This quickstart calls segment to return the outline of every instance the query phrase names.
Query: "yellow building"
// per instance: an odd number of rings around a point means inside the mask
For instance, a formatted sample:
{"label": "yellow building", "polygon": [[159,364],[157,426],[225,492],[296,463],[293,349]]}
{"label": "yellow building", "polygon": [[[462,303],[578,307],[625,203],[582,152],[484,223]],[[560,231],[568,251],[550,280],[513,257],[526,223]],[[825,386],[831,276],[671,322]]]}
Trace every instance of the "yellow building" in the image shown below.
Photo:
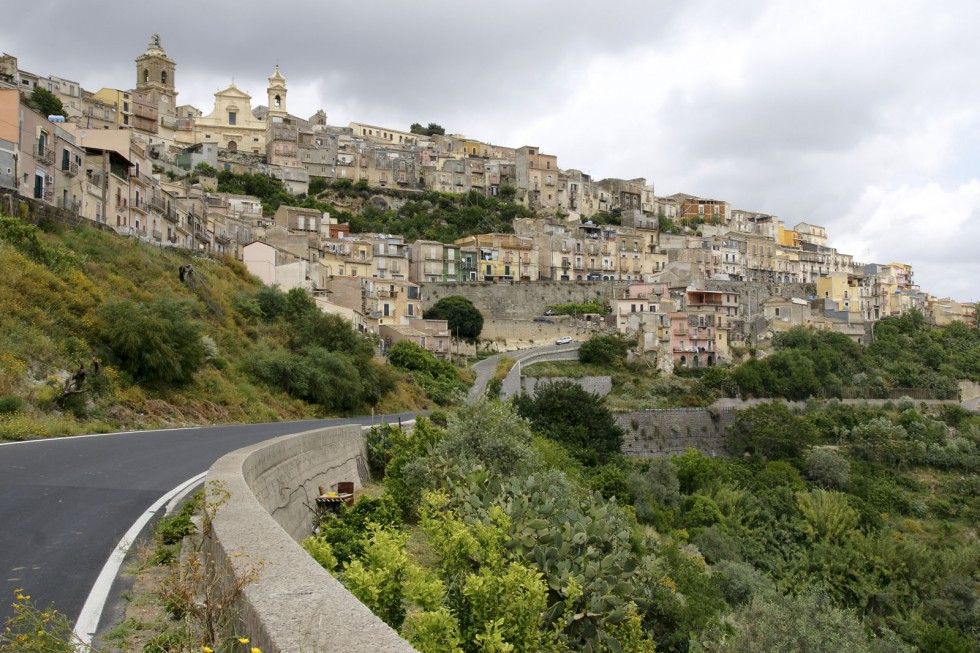
{"label": "yellow building", "polygon": [[531,237],[514,234],[492,234],[480,234],[456,240],[455,244],[462,249],[475,250],[477,255],[475,262],[477,280],[486,281],[509,281],[514,280],[535,281],[539,279],[539,265],[537,249]]}
{"label": "yellow building", "polygon": [[132,126],[133,122],[133,105],[131,93],[117,89],[103,88],[93,95],[93,99],[107,105],[115,108],[116,127],[123,128],[128,128]]}
{"label": "yellow building", "polygon": [[777,240],[780,245],[786,247],[800,247],[801,237],[800,233],[794,230],[784,228],[781,224],[778,228],[778,236]]}

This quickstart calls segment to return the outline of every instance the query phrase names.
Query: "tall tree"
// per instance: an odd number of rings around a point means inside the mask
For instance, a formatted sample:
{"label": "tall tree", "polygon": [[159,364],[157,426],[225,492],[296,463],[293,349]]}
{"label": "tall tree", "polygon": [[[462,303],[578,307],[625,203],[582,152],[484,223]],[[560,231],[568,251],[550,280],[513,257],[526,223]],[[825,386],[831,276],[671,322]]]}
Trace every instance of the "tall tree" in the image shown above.
{"label": "tall tree", "polygon": [[29,105],[40,113],[45,116],[54,115],[66,116],[61,100],[51,92],[37,85],[33,91],[29,100]]}
{"label": "tall tree", "polygon": [[450,331],[453,337],[473,343],[477,341],[482,330],[484,321],[482,313],[467,298],[460,296],[449,296],[440,300],[423,314],[425,319],[447,319]]}
{"label": "tall tree", "polygon": [[523,393],[514,399],[514,406],[519,415],[529,420],[536,431],[563,444],[585,463],[606,462],[621,451],[623,432],[599,396],[584,389],[577,383],[570,381],[557,381],[537,387],[533,396]]}

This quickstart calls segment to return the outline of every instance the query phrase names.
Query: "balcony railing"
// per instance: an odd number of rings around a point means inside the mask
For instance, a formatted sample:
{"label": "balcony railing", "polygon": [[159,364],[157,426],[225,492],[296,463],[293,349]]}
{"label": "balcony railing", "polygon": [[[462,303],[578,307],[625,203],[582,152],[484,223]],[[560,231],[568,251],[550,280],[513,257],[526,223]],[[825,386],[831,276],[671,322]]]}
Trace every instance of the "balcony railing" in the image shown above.
{"label": "balcony railing", "polygon": [[79,211],[81,203],[75,199],[67,199],[62,197],[57,199],[56,205],[57,207],[77,213]]}
{"label": "balcony railing", "polygon": [[66,174],[70,176],[76,176],[78,172],[78,164],[74,162],[68,162],[67,165],[63,163],[61,170]]}
{"label": "balcony railing", "polygon": [[54,152],[53,148],[34,145],[33,152],[36,161],[40,163],[50,165],[54,163]]}
{"label": "balcony railing", "polygon": [[161,231],[157,230],[153,230],[152,232],[152,236],[153,240],[158,241],[158,242],[162,240],[162,235]]}

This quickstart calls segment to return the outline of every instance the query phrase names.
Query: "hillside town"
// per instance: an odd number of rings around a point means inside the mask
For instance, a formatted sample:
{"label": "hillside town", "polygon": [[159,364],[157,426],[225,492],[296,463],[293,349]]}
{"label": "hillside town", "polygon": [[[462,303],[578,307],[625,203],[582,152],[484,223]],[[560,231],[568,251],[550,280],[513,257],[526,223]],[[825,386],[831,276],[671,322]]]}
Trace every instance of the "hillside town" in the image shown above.
{"label": "hillside town", "polygon": [[[376,333],[389,342],[408,337],[441,356],[448,355],[450,336],[444,322],[421,319],[428,289],[432,284],[497,285],[503,293],[516,284],[590,284],[609,289],[600,294],[609,311],[581,319],[592,328],[620,331],[637,341],[637,352],[664,369],[730,362],[733,347],[757,345],[775,333],[802,325],[845,334],[860,342],[870,342],[877,320],[919,310],[933,323],[975,322],[975,307],[922,291],[909,264],[862,262],[832,246],[825,227],[734,207],[727,200],[681,193],[658,195],[648,179],[595,179],[580,170],[560,168],[558,154],[542,152],[536,145],[504,146],[430,129],[404,130],[355,122],[331,126],[323,109],[306,119],[288,113],[286,77],[277,65],[268,79],[266,104],[253,107],[253,97],[233,84],[215,93],[211,111],[178,103],[177,66],[156,34],[136,60],[134,88],[86,90],[76,81],[24,71],[13,54],[0,57],[0,194],[31,200],[152,245],[235,257],[266,284],[309,290],[324,311],[342,315],[363,331]],[[394,233],[355,233],[327,211],[284,205],[269,216],[258,197],[219,192],[205,180],[187,181],[204,164],[204,169],[266,175],[280,181],[292,195],[307,196],[315,179],[327,187],[348,181],[376,193],[370,199],[382,209],[395,209],[425,192],[508,198],[525,207],[531,216],[515,219],[512,233],[476,233],[448,242],[406,239]],[[42,115],[28,104],[38,88],[59,99],[65,115]],[[526,305],[520,318],[528,322],[545,313],[545,305]]]}

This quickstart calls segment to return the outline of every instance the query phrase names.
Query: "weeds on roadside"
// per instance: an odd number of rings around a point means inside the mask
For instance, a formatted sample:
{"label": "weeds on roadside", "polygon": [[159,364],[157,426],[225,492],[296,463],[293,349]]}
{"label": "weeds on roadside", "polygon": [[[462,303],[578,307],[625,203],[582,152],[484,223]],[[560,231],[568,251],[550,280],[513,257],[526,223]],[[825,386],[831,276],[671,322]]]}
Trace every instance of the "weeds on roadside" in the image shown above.
{"label": "weeds on roadside", "polygon": [[[246,564],[244,570],[232,578],[218,572],[220,563],[202,545],[212,536],[214,516],[231,495],[222,484],[212,483],[207,487],[200,505],[203,515],[201,532],[195,546],[182,554],[181,559],[171,561],[168,575],[161,585],[161,597],[165,609],[173,620],[173,626],[152,639],[144,650],[153,651],[237,651],[249,641],[233,634],[238,621],[237,603],[245,587],[257,579],[262,564]],[[175,538],[185,530],[183,520],[172,520],[163,531]]]}
{"label": "weeds on roadside", "polygon": [[15,600],[12,606],[15,613],[8,618],[4,630],[0,634],[0,653],[26,653],[30,652],[47,653],[77,653],[94,651],[91,647],[83,643],[75,634],[70,620],[62,613],[50,606],[46,609],[41,609],[22,588],[14,590]]}

